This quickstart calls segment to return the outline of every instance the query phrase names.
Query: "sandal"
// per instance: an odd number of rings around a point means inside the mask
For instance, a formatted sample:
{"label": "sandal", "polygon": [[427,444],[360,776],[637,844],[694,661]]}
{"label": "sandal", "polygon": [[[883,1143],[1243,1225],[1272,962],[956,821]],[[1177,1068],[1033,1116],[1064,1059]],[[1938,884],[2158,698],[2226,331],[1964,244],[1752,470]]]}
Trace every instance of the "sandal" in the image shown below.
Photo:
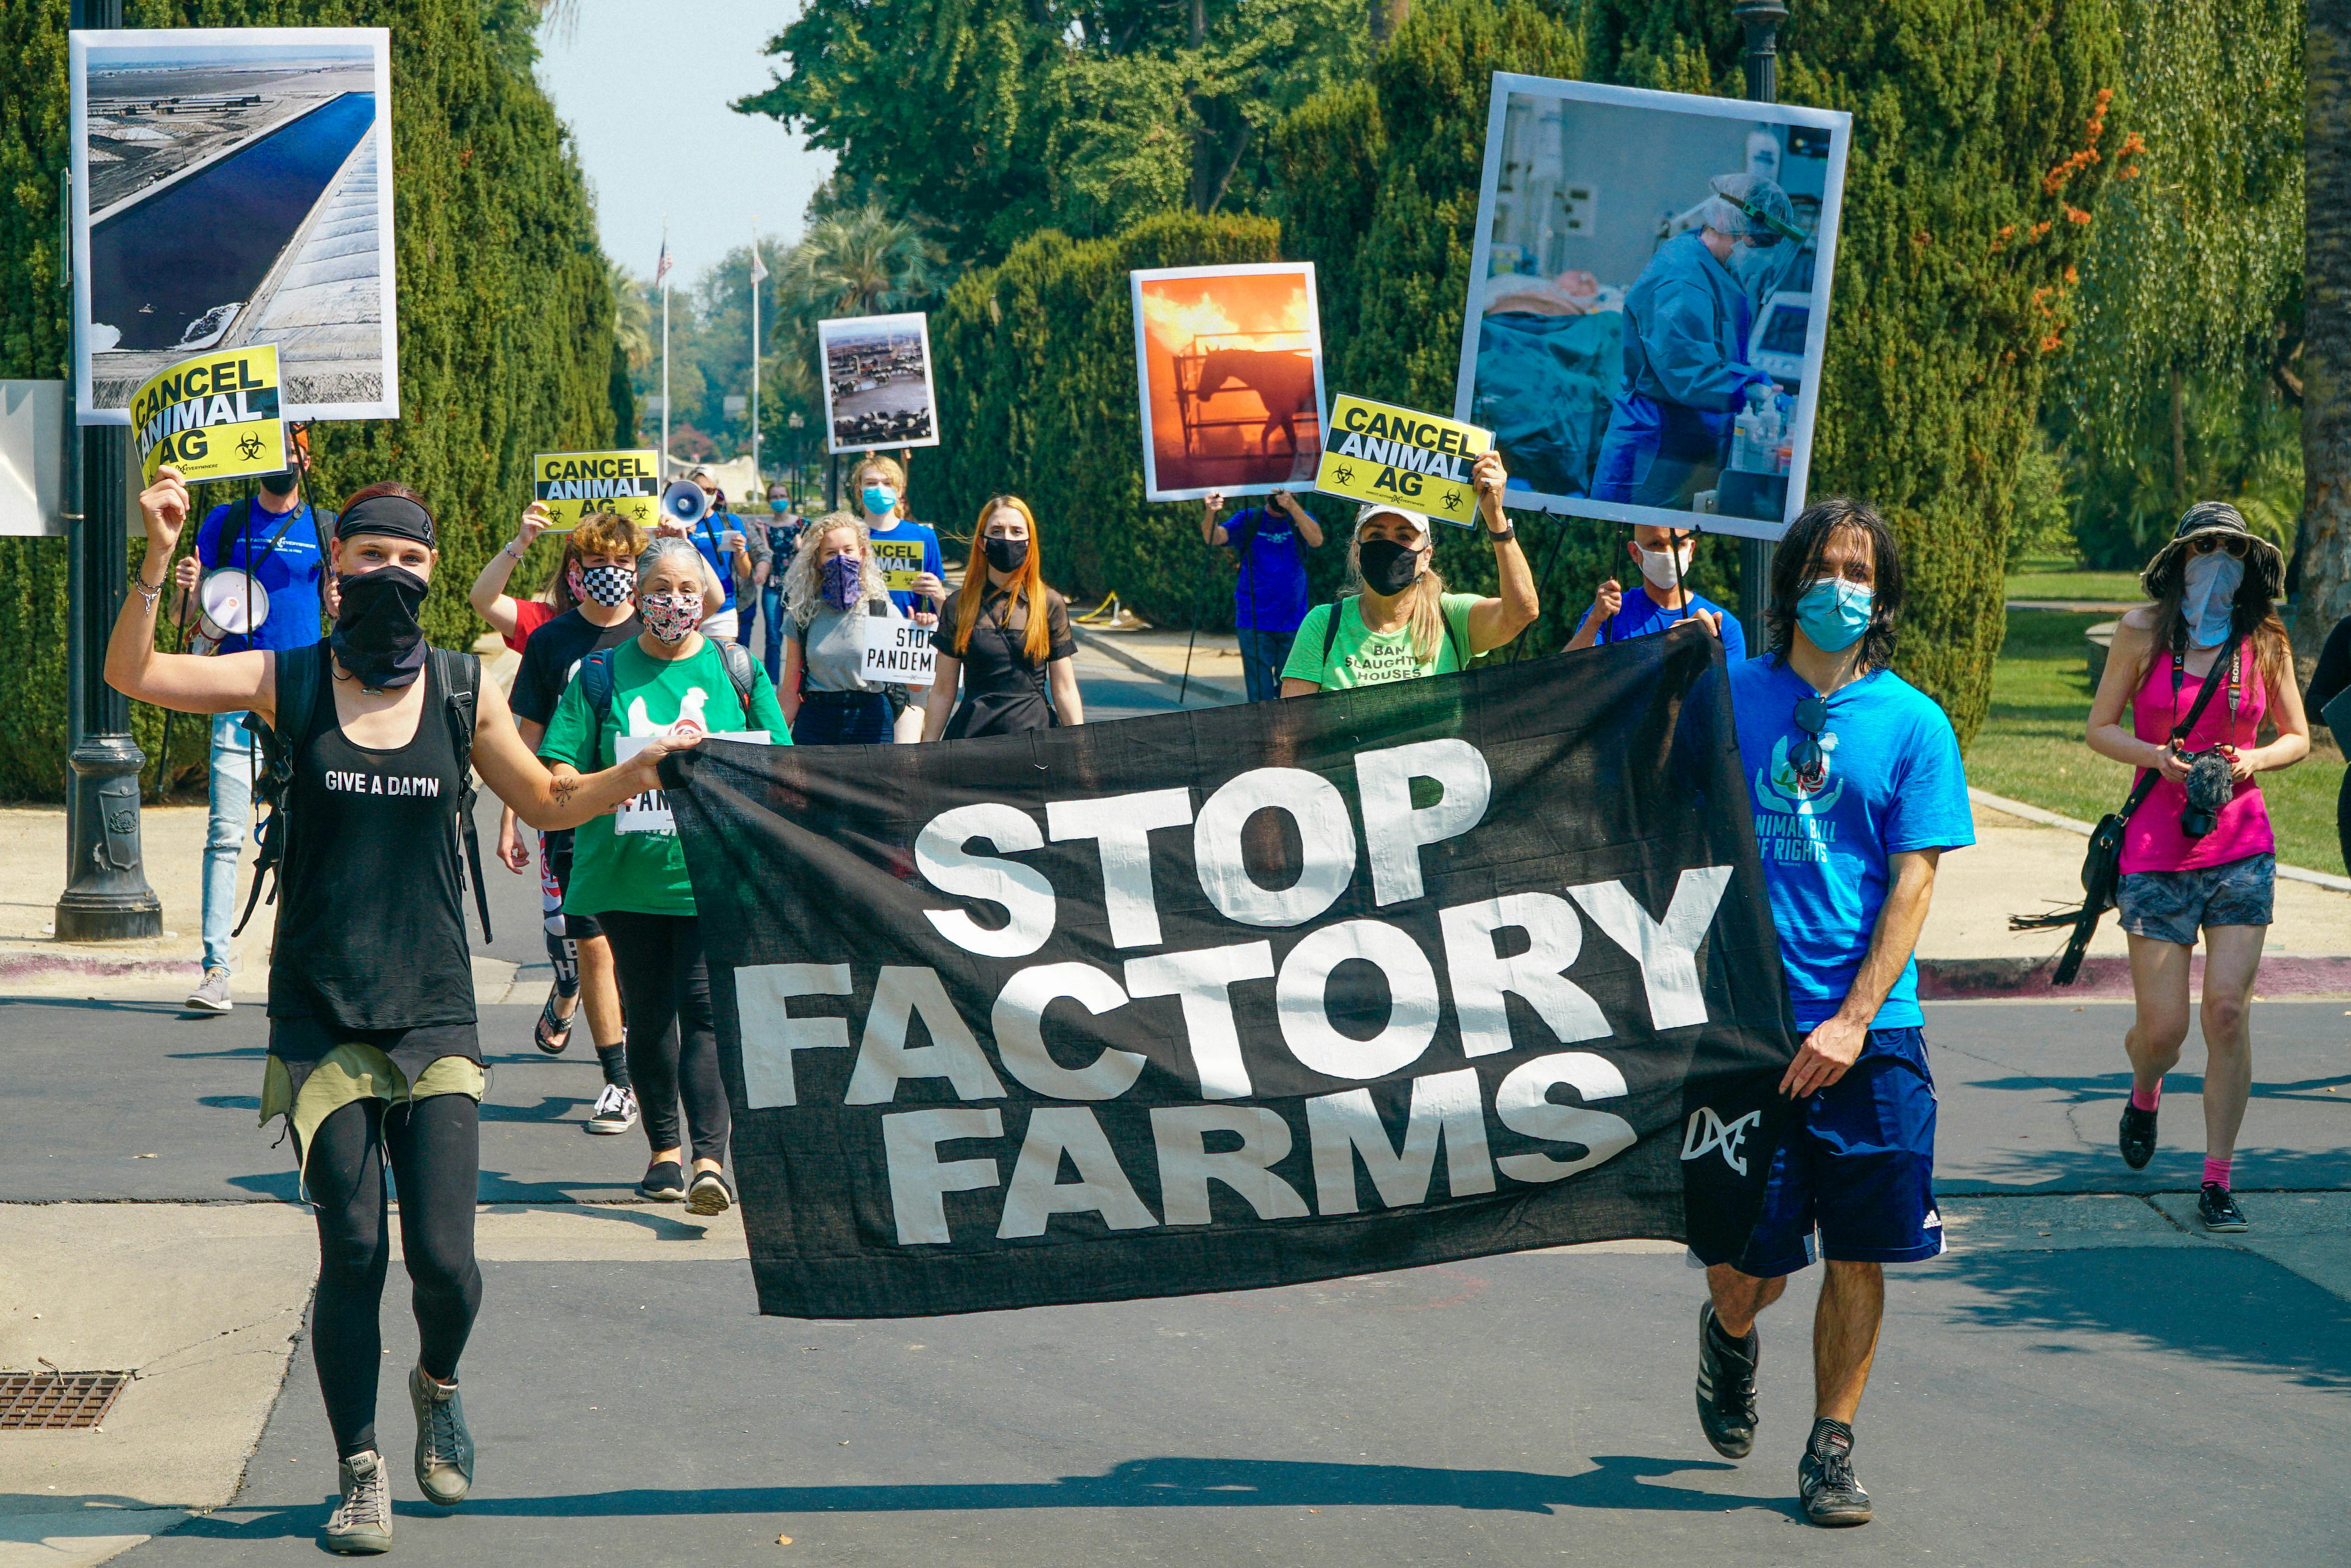
{"label": "sandal", "polygon": [[577,1013],[576,1006],[573,1018],[564,1018],[557,1013],[555,1008],[556,996],[551,992],[534,1028],[534,1040],[541,1052],[551,1055],[559,1054],[566,1050]]}

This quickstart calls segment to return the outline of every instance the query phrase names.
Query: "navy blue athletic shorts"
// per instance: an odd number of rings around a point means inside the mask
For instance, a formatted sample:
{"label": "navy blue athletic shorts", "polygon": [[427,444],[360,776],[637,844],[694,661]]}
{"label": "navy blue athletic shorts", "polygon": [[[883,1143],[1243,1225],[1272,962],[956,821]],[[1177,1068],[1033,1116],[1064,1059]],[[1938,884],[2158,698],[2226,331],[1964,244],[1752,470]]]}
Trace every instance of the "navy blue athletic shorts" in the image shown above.
{"label": "navy blue athletic shorts", "polygon": [[1943,1229],[1931,1188],[1937,1103],[1921,1029],[1870,1030],[1862,1055],[1839,1082],[1808,1097],[1770,1173],[1764,1207],[1753,1233],[1737,1257],[1697,1255],[1700,1264],[1728,1263],[1758,1279],[1783,1276],[1806,1267],[1819,1255],[1836,1261],[1893,1263],[1929,1260],[1943,1251]]}

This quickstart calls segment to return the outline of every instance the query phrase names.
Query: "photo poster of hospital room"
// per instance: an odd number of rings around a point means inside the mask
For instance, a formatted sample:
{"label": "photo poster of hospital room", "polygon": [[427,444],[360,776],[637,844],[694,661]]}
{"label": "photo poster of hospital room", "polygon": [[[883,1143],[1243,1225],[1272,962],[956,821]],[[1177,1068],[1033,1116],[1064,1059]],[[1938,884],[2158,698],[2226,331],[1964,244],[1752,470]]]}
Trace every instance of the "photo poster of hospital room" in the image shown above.
{"label": "photo poster of hospital room", "polygon": [[1454,415],[1494,432],[1518,505],[1624,522],[1682,527],[1777,539],[1802,507],[1850,117],[1838,112],[1496,74]]}
{"label": "photo poster of hospital room", "polygon": [[1311,486],[1322,450],[1322,359],[1313,267],[1308,263],[1264,263],[1131,272],[1146,499],[1154,501],[1260,495]]}
{"label": "photo poster of hospital room", "polygon": [[276,346],[287,419],[397,419],[399,403],[388,30],[378,28],[78,30],[69,36],[71,206],[78,423],[127,424],[131,394],[153,374],[197,353]]}
{"label": "photo poster of hospital room", "polygon": [[820,320],[817,328],[830,455],[940,444],[926,314],[911,313]]}

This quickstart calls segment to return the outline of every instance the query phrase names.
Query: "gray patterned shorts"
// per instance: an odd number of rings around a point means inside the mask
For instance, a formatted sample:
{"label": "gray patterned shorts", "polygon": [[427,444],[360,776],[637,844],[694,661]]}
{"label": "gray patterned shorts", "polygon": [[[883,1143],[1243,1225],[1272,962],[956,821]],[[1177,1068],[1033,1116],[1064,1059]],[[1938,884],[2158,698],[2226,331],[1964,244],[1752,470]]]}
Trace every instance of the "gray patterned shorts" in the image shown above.
{"label": "gray patterned shorts", "polygon": [[2210,867],[2179,871],[2129,873],[2122,877],[2117,900],[2122,928],[2131,935],[2188,946],[2196,944],[2199,927],[2271,925],[2275,872],[2274,854],[2265,852]]}

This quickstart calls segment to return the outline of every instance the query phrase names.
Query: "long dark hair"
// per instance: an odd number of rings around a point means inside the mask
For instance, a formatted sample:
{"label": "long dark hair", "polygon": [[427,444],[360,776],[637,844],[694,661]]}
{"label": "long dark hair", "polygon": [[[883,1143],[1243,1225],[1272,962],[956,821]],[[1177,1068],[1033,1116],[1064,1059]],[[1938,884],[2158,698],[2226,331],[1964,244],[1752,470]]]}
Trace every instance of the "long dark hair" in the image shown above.
{"label": "long dark hair", "polygon": [[1784,659],[1797,627],[1797,601],[1818,575],[1825,548],[1833,537],[1847,530],[1869,538],[1873,552],[1872,618],[1862,640],[1861,669],[1871,670],[1891,666],[1903,594],[1903,576],[1896,540],[1890,527],[1869,503],[1849,497],[1833,497],[1813,503],[1803,511],[1780,541],[1773,561],[1766,620],[1771,652]]}

